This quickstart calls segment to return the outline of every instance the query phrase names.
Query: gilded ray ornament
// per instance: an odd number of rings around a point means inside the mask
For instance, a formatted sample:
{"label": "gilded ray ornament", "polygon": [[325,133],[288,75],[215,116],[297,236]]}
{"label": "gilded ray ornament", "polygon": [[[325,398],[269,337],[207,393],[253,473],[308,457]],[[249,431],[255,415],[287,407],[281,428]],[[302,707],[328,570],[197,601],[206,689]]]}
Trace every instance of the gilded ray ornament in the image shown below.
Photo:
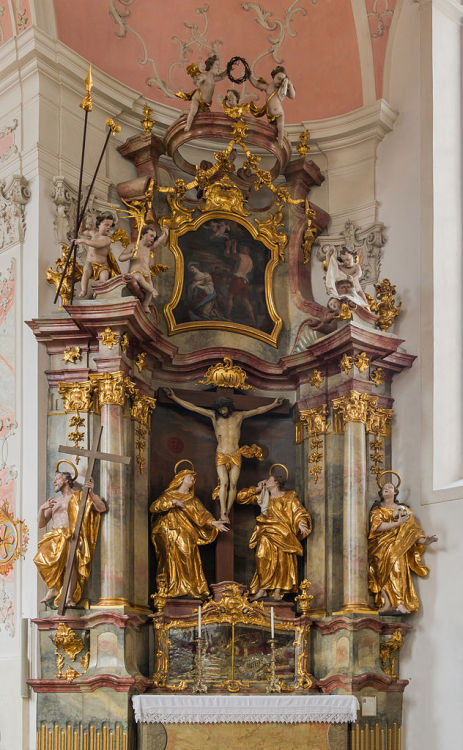
{"label": "gilded ray ornament", "polygon": [[24,521],[15,518],[13,513],[9,509],[9,505],[6,499],[0,507],[0,576],[6,576],[13,568],[14,562],[20,557],[24,557],[27,550],[28,540],[28,528]]}

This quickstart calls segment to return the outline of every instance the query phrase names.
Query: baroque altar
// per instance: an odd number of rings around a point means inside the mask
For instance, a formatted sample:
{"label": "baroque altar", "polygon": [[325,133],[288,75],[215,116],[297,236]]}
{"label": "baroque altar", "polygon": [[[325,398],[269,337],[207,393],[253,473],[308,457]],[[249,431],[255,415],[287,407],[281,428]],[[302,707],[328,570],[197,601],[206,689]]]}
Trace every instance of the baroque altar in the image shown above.
{"label": "baroque altar", "polygon": [[[371,261],[371,246],[346,228],[345,236],[328,236],[329,215],[311,200],[311,193],[325,177],[309,155],[308,132],[303,132],[295,154],[284,132],[283,99],[296,93],[283,66],[274,69],[271,82],[252,82],[267,96],[262,112],[241,103],[238,88],[228,90],[220,111],[211,111],[213,86],[228,74],[210,57],[203,68],[188,66],[196,90],[178,94],[190,107],[161,138],[154,134],[147,105],[141,132],[127,139],[118,152],[133,164],[134,178],[117,184],[118,203],[108,201],[98,216],[77,207],[75,236],[46,275],[61,306],[53,316],[28,322],[36,338],[46,347],[49,408],[47,429],[48,499],[39,509],[39,527],[45,530],[35,560],[43,585],[42,609],[35,621],[40,643],[40,675],[28,682],[38,694],[37,747],[42,750],[150,748],[162,750],[177,740],[208,747],[209,736],[232,747],[259,736],[263,747],[276,747],[282,736],[278,722],[297,723],[290,748],[307,739],[319,748],[400,748],[404,680],[399,677],[398,653],[411,627],[406,617],[420,606],[410,574],[427,575],[420,556],[431,541],[397,497],[401,480],[391,468],[392,379],[414,363],[390,328],[399,310],[393,285]],[[172,728],[174,714],[193,706],[211,707],[267,711],[261,730],[220,721],[220,731],[199,711],[198,727]],[[316,265],[324,270],[325,295],[315,300],[311,276]],[[392,580],[390,559],[400,547],[397,580]],[[105,144],[119,126],[110,119]],[[269,706],[276,712],[269,735]],[[205,159],[194,161],[198,142]],[[327,710],[316,718],[317,704]]]}

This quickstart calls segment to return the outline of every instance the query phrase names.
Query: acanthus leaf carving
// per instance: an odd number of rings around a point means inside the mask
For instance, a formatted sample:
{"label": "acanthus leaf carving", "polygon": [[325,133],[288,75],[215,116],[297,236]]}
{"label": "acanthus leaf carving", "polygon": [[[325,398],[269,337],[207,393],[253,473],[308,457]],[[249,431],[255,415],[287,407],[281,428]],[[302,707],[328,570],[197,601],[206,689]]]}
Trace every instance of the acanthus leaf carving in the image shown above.
{"label": "acanthus leaf carving", "polygon": [[28,180],[22,176],[18,175],[14,175],[8,184],[4,180],[0,181],[0,250],[16,242],[23,242],[25,234],[26,225],[25,220],[25,206],[31,197],[31,193]]}

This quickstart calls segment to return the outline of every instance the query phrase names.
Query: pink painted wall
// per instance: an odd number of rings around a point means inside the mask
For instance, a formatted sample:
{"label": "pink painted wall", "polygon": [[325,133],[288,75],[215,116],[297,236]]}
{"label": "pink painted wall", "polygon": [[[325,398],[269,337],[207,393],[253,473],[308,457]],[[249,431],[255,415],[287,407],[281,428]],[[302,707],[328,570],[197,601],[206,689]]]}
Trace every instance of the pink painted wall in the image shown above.
{"label": "pink painted wall", "polygon": [[[304,119],[318,119],[341,114],[362,106],[361,74],[357,38],[350,0],[319,0],[315,3],[304,0],[285,0],[265,0],[265,14],[258,10],[257,3],[248,3],[248,10],[243,9],[241,0],[223,0],[210,4],[207,13],[197,13],[199,3],[195,0],[178,0],[160,5],[149,0],[137,0],[124,4],[114,0],[112,15],[108,3],[91,0],[54,0],[59,38],[84,57],[116,78],[155,100],[183,108],[184,104],[171,95],[179,88],[192,89],[191,80],[185,71],[185,62],[171,68],[169,78],[169,67],[180,59],[180,42],[186,45],[187,62],[205,60],[215,42],[222,61],[226,62],[234,55],[244,56],[250,64],[276,40],[281,39],[281,45],[276,44],[275,58],[269,55],[256,62],[255,73],[268,77],[278,58],[283,61],[296,88],[296,100],[285,102],[286,122],[297,122]],[[216,89],[220,93],[228,86],[225,80]],[[148,77],[157,77],[158,82],[148,86]],[[162,90],[163,81],[170,88],[169,94]],[[196,25],[196,29],[188,28],[184,24]]]}
{"label": "pink painted wall", "polygon": [[31,17],[29,0],[13,0],[13,2],[7,2],[7,0],[0,0],[0,45],[2,45],[14,36],[19,34],[26,30],[31,25]]}

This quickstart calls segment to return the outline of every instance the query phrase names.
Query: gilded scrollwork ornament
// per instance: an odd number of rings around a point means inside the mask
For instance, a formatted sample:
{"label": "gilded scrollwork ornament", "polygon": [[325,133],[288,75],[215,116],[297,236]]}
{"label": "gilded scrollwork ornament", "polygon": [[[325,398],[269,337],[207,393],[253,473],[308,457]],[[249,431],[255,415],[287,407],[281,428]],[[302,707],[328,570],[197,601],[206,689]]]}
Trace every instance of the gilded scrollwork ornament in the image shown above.
{"label": "gilded scrollwork ornament", "polygon": [[120,335],[112,330],[108,325],[104,330],[100,333],[99,338],[102,344],[105,348],[112,349],[115,345],[119,343],[120,339]]}
{"label": "gilded scrollwork ornament", "polygon": [[397,628],[394,632],[390,639],[389,639],[380,645],[380,658],[383,670],[387,675],[393,679],[398,679],[398,674],[396,671],[396,662],[399,651],[403,643],[403,637],[401,628]]}
{"label": "gilded scrollwork ornament", "polygon": [[340,368],[345,374],[349,374],[352,369],[354,365],[353,361],[353,357],[349,355],[346,353],[344,353],[342,358],[340,362]]}
{"label": "gilded scrollwork ornament", "polygon": [[225,356],[222,361],[210,366],[198,383],[199,384],[211,385],[217,388],[231,388],[235,389],[248,390],[254,388],[250,384],[246,383],[247,375],[246,371],[242,368],[233,364],[233,360],[229,357]]}
{"label": "gilded scrollwork ornament", "polygon": [[134,394],[135,386],[129,377],[122,371],[117,371],[112,373],[107,372],[103,373],[91,373],[89,377],[97,395],[98,403],[99,406],[108,405],[116,405],[124,407],[126,402],[126,398]]}
{"label": "gilded scrollwork ornament", "polygon": [[395,303],[396,288],[387,278],[375,284],[376,300],[370,297],[370,309],[378,315],[378,319],[376,326],[383,331],[387,331],[392,325],[402,306],[402,301],[397,306]]}
{"label": "gilded scrollwork ornament", "polygon": [[355,361],[355,365],[361,374],[367,369],[368,369],[370,361],[365,351],[363,351],[356,356]]}
{"label": "gilded scrollwork ornament", "polygon": [[[55,291],[58,289],[70,249],[70,245],[63,245],[61,249],[61,256],[55,260],[55,270],[50,265],[46,272],[46,279],[48,283],[54,285]],[[60,294],[61,308],[70,304],[72,279],[72,264],[70,263],[67,269],[61,285]],[[74,273],[74,281],[76,282],[82,279],[83,267],[76,261]]]}
{"label": "gilded scrollwork ornament", "polygon": [[332,405],[334,410],[341,413],[344,423],[353,422],[358,422],[366,424],[372,406],[376,406],[377,401],[377,397],[351,390],[349,394],[333,399]]}
{"label": "gilded scrollwork ornament", "polygon": [[371,372],[370,377],[370,378],[374,383],[377,388],[385,382],[385,376],[383,368],[379,367],[377,367]]}
{"label": "gilded scrollwork ornament", "polygon": [[326,434],[329,428],[329,423],[327,419],[327,413],[328,409],[326,405],[306,410],[301,410],[299,419],[307,425],[307,435],[311,438],[310,451],[308,457],[309,475],[313,477],[315,484],[318,482],[318,476],[322,473],[323,469],[322,463],[323,459],[323,449],[324,441],[320,436]]}
{"label": "gilded scrollwork ornament", "polygon": [[310,376],[309,381],[310,385],[311,385],[318,388],[321,386],[324,381],[324,377],[319,369],[314,369]]}
{"label": "gilded scrollwork ornament", "polygon": [[63,622],[61,622],[52,640],[55,645],[55,650],[57,673],[55,676],[58,679],[65,679],[68,683],[72,683],[76,678],[81,676],[87,671],[89,663],[90,653],[88,650],[84,655],[81,655],[80,664],[83,672],[79,672],[69,664],[65,670],[66,661],[66,657],[74,663],[76,658],[84,649],[84,641],[69,627]]}
{"label": "gilded scrollwork ornament", "polygon": [[[89,413],[92,409],[94,405],[94,388],[92,382],[90,381],[72,382],[62,382],[58,383],[58,391],[63,401],[64,409],[66,413],[74,413],[69,422],[70,431],[67,436],[76,448],[80,446],[83,441],[85,436],[85,432],[80,430],[85,424],[85,419],[81,416],[81,412],[85,413]],[[78,464],[81,459],[77,455],[75,460]]]}
{"label": "gilded scrollwork ornament", "polygon": [[80,346],[68,346],[63,352],[62,360],[66,362],[66,361],[74,364],[82,359],[82,356]]}
{"label": "gilded scrollwork ornament", "polygon": [[309,141],[309,133],[308,129],[304,129],[301,133],[299,137],[299,141],[297,147],[296,147],[300,157],[305,158],[310,150]]}

